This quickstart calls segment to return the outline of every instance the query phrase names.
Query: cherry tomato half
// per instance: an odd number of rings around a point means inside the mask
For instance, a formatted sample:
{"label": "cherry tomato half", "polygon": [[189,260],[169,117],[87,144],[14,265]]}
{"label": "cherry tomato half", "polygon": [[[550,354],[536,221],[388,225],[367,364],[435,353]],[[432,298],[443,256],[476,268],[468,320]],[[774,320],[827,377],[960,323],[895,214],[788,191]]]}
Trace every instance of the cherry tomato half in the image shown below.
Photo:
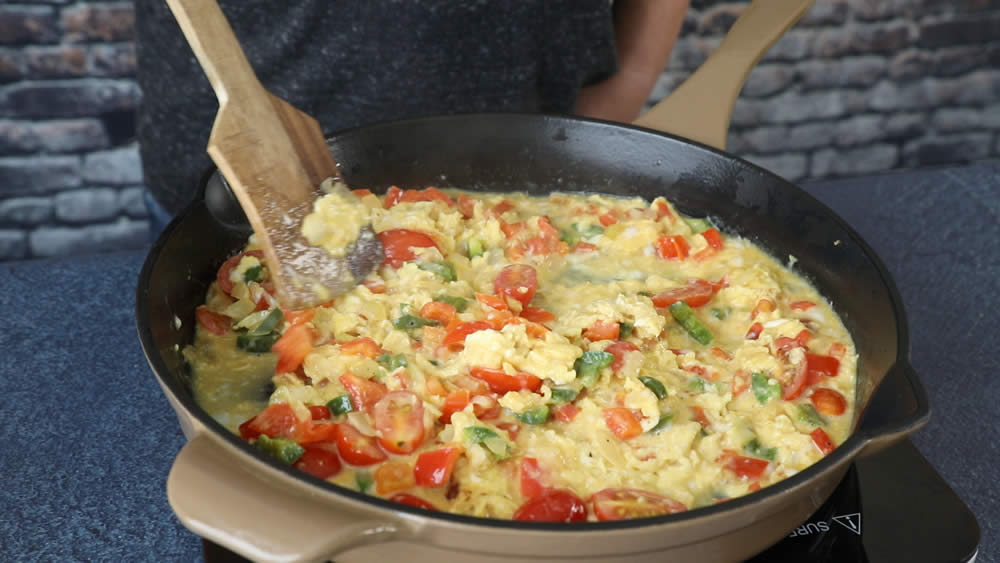
{"label": "cherry tomato half", "polygon": [[497,276],[494,282],[494,291],[497,295],[501,295],[512,298],[526,306],[533,298],[537,289],[538,283],[536,270],[532,266],[524,264],[512,264],[503,268]]}
{"label": "cherry tomato half", "polygon": [[472,367],[470,371],[470,375],[487,383],[491,391],[495,393],[502,394],[512,391],[527,390],[536,392],[541,388],[542,380],[536,376],[527,373],[521,372],[514,375],[508,374],[501,369],[497,369],[480,367]]}
{"label": "cherry tomato half", "polygon": [[669,514],[687,510],[685,505],[671,498],[643,490],[627,488],[608,488],[593,494],[591,498],[595,514],[600,521],[607,521],[640,518]]}
{"label": "cherry tomato half", "polygon": [[684,286],[667,290],[658,294],[652,298],[653,304],[657,307],[662,308],[667,307],[679,301],[683,301],[693,308],[701,307],[709,302],[717,290],[710,282],[700,279],[696,279],[689,282]]}
{"label": "cherry tomato half", "polygon": [[333,445],[318,444],[305,446],[305,451],[302,455],[293,465],[293,466],[320,479],[326,479],[339,473],[342,468],[341,462]]}
{"label": "cherry tomato half", "polygon": [[524,521],[549,522],[572,522],[585,521],[587,517],[587,509],[585,503],[576,495],[568,490],[560,489],[553,489],[544,492],[523,504],[513,515],[513,520]]}
{"label": "cherry tomato half", "polygon": [[603,410],[603,416],[607,426],[619,439],[626,440],[637,436],[642,433],[642,427],[630,409],[624,408],[607,408]]}
{"label": "cherry tomato half", "polygon": [[425,432],[423,421],[423,403],[419,397],[410,391],[394,391],[387,394],[376,403],[373,408],[373,417],[378,436],[378,440],[383,449],[396,454],[411,454],[423,440]]}
{"label": "cherry tomato half", "polygon": [[429,248],[437,246],[433,239],[428,235],[422,232],[405,229],[392,229],[376,234],[383,246],[386,263],[394,268],[400,268],[406,261],[413,260],[416,256],[411,249],[415,247]]}
{"label": "cherry tomato half", "polygon": [[239,426],[240,436],[247,440],[256,438],[263,434],[272,438],[281,437],[295,439],[300,425],[299,421],[290,405],[286,403],[276,403],[269,406],[252,418]]}
{"label": "cherry tomato half", "polygon": [[356,409],[366,413],[370,413],[375,404],[379,401],[386,395],[387,391],[386,387],[378,382],[363,378],[348,372],[340,377],[339,379],[346,389],[351,399],[352,404]]}
{"label": "cherry tomato half", "polygon": [[461,447],[450,446],[421,453],[418,457],[414,469],[414,474],[417,485],[427,487],[440,487],[449,483],[455,464],[463,452]]}
{"label": "cherry tomato half", "polygon": [[286,373],[295,372],[313,349],[313,331],[307,324],[297,324],[289,327],[273,345],[271,351],[279,356],[276,368],[276,373]]}
{"label": "cherry tomato half", "polygon": [[439,510],[433,504],[419,497],[406,493],[399,493],[389,498],[391,501],[428,510]]}
{"label": "cherry tomato half", "polygon": [[202,305],[196,308],[196,317],[199,325],[214,335],[221,336],[230,330],[232,325],[232,319],[225,315],[212,311],[206,305]]}
{"label": "cherry tomato half", "polygon": [[837,416],[842,414],[846,411],[847,405],[847,400],[842,394],[835,390],[827,388],[820,388],[814,390],[810,398],[811,402],[820,413]]}
{"label": "cherry tomato half", "polygon": [[338,451],[342,459],[349,464],[357,466],[366,466],[375,464],[386,460],[388,456],[378,445],[375,438],[364,435],[353,426],[345,422],[336,424],[335,439]]}

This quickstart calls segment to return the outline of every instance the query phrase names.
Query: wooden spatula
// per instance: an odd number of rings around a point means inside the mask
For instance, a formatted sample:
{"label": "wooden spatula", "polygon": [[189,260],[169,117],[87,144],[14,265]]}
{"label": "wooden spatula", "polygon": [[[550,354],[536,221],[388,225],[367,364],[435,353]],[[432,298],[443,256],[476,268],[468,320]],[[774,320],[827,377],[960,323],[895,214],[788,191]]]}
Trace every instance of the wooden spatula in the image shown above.
{"label": "wooden spatula", "polygon": [[383,251],[379,241],[370,228],[365,228],[345,257],[335,258],[322,248],[312,246],[301,236],[301,222],[320,193],[318,187],[325,179],[340,175],[316,120],[268,92],[258,80],[216,0],[166,0],[216,93],[220,107],[206,149],[242,206],[262,248],[282,307],[300,309],[323,302],[350,289],[383,260]]}

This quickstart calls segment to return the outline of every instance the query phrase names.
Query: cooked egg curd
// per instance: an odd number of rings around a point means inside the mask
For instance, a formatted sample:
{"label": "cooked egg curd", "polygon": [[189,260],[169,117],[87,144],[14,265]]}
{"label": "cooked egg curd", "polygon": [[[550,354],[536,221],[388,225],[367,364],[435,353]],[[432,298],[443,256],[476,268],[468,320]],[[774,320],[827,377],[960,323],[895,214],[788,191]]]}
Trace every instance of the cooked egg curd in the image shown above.
{"label": "cooked egg curd", "polygon": [[[285,463],[332,483],[414,506],[482,517],[551,521],[612,520],[650,516],[710,505],[769,486],[811,465],[847,438],[854,405],[857,354],[848,332],[830,306],[806,281],[743,238],[724,235],[708,221],[681,217],[669,202],[562,193],[546,196],[393,189],[382,197],[357,189],[346,207],[343,193],[333,193],[318,202],[303,228],[315,243],[333,247],[355,227],[370,223],[385,247],[385,263],[353,290],[315,309],[283,312],[272,296],[267,269],[253,243],[223,265],[198,314],[199,330],[185,354],[193,369],[195,398],[218,421]],[[336,210],[350,207],[347,219]]]}

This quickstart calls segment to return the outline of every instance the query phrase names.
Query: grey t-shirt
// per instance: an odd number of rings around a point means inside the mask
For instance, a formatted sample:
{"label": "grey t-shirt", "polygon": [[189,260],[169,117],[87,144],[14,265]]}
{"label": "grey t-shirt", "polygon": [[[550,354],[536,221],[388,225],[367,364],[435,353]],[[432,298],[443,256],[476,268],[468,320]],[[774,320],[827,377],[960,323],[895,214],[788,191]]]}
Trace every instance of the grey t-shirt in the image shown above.
{"label": "grey t-shirt", "polygon": [[[266,89],[313,116],[328,133],[382,121],[427,115],[487,111],[569,113],[581,86],[603,80],[616,69],[611,3],[607,0],[301,0],[289,1],[219,0],[223,10]],[[202,174],[212,166],[205,149],[218,106],[214,93],[164,0],[136,0],[135,7],[139,66],[138,79],[144,95],[137,124],[146,185],[160,204],[174,214],[192,199]]]}

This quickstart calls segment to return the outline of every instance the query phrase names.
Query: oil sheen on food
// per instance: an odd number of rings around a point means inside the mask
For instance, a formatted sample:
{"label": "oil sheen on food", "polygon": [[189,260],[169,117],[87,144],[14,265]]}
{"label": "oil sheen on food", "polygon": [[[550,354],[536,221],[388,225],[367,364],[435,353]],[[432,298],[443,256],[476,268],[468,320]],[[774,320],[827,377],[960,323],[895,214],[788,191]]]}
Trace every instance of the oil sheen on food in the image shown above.
{"label": "oil sheen on food", "polygon": [[[384,196],[355,189],[361,215],[351,223],[370,223],[385,247],[387,261],[352,291],[312,310],[283,312],[271,296],[267,273],[251,239],[246,252],[227,261],[197,313],[200,328],[185,354],[193,368],[195,395],[201,406],[224,425],[285,463],[341,486],[415,506],[490,518],[563,521],[635,518],[693,509],[757,491],[809,467],[846,439],[853,418],[857,357],[851,337],[827,301],[804,279],[743,238],[725,235],[707,221],[682,217],[669,202],[562,193],[546,196],[391,188]],[[320,201],[309,226],[313,233],[337,233],[336,216]]]}

